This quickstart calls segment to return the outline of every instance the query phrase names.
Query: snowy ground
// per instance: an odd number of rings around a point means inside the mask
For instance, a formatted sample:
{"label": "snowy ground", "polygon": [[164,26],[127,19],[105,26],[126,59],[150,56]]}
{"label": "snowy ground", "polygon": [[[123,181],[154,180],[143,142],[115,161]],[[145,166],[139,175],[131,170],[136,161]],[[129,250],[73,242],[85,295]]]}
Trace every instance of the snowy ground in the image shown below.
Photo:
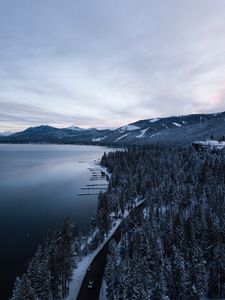
{"label": "snowy ground", "polygon": [[104,173],[105,173],[110,179],[111,175],[108,171],[107,168],[101,165],[100,160],[99,160],[89,163],[90,167],[98,169],[98,170],[103,172]]}
{"label": "snowy ground", "polygon": [[[74,300],[78,294],[80,288],[82,283],[83,279],[88,267],[95,256],[97,252],[95,253],[94,252],[89,255],[84,257],[78,264],[76,269],[74,269],[72,280],[69,287],[69,294],[66,298],[66,300]],[[95,250],[97,251],[97,249]]]}
{"label": "snowy ground", "polygon": [[107,296],[105,295],[107,295],[107,291],[106,290],[107,286],[105,280],[103,279],[100,292],[99,296],[99,300],[107,300]]}
{"label": "snowy ground", "polygon": [[219,141],[212,140],[208,140],[206,141],[197,141],[193,143],[196,144],[200,144],[207,147],[221,149],[225,148],[225,142],[223,141],[219,142]]}
{"label": "snowy ground", "polygon": [[[77,266],[74,270],[72,280],[69,286],[69,294],[66,298],[66,300],[74,300],[77,296],[81,286],[83,280],[89,266],[95,257],[102,248],[112,236],[121,223],[123,219],[119,219],[113,222],[114,225],[111,229],[108,236],[105,239],[102,244],[99,245],[98,248],[86,256],[85,256],[78,262]],[[145,200],[138,201],[138,197],[135,200],[136,207],[137,207],[142,204]],[[126,218],[129,214],[128,210],[125,210],[124,215],[123,217]],[[102,300],[105,298],[101,299]]]}
{"label": "snowy ground", "polygon": [[104,172],[110,179],[111,175],[107,170],[108,169],[100,165],[100,163],[96,163],[93,165],[99,169],[99,171],[100,171]]}
{"label": "snowy ground", "polygon": [[[202,299],[200,300],[225,300],[225,298],[208,298],[204,296],[200,298]],[[106,300],[107,300],[107,299],[106,298]]]}

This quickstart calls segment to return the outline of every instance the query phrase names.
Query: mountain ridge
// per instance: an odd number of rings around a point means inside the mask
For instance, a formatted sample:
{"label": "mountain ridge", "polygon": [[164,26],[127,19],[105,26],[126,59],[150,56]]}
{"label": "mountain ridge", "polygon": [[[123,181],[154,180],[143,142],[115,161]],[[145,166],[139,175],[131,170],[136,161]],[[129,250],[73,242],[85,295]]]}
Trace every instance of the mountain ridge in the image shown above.
{"label": "mountain ridge", "polygon": [[90,128],[86,129],[73,126],[65,128],[58,128],[47,125],[42,125],[28,128],[20,132],[15,133],[9,136],[0,136],[0,143],[45,143],[68,144],[87,144],[110,145],[138,145],[162,142],[190,143],[197,139],[208,139],[213,135],[219,138],[221,135],[225,135],[225,112],[218,112],[220,113],[204,114],[194,114],[174,116],[146,119],[137,121],[120,127],[114,130],[108,129],[102,129]]}

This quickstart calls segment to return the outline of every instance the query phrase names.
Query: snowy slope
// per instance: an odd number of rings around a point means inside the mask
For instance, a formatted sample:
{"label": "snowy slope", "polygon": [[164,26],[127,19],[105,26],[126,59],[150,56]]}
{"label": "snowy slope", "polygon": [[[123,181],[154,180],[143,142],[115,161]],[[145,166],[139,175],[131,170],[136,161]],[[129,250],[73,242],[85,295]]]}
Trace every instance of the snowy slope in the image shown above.
{"label": "snowy slope", "polygon": [[126,125],[118,129],[121,133],[123,133],[127,131],[132,131],[140,129],[138,126],[130,125]]}

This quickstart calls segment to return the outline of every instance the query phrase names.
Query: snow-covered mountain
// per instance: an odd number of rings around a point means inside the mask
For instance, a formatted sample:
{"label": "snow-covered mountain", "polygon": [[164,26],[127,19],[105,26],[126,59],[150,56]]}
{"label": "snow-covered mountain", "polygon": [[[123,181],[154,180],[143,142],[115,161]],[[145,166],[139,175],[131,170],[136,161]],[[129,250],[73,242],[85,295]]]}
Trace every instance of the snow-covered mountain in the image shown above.
{"label": "snow-covered mountain", "polygon": [[142,120],[123,126],[114,130],[106,129],[94,129],[96,128],[83,129],[78,127],[58,128],[52,127],[47,125],[43,125],[35,127],[31,127],[21,132],[15,133],[8,137],[0,137],[0,142],[23,143],[53,143],[86,144],[126,145],[137,144],[148,144],[158,142],[176,142],[189,143],[198,140],[204,140],[209,139],[212,135],[218,138],[225,135],[225,112],[212,114],[196,114],[181,116],[174,116],[163,118],[154,118]]}
{"label": "snow-covered mountain", "polygon": [[90,144],[97,139],[96,141],[101,141],[103,137],[106,137],[108,133],[112,132],[109,130],[86,129],[82,129],[77,127],[61,128],[52,127],[47,125],[42,125],[40,126],[27,128],[26,130],[16,133],[8,137],[0,137],[0,142],[23,143],[55,143],[66,144],[64,143],[73,144]]}
{"label": "snow-covered mountain", "polygon": [[129,124],[117,129],[103,141],[106,143],[115,144],[148,144],[154,142],[169,142],[173,141],[178,142],[180,141],[185,142],[191,142],[197,139],[205,139],[209,138],[213,135],[218,136],[225,135],[225,112],[221,113],[213,114],[196,114],[181,116],[174,116],[163,118],[154,118],[142,120]]}

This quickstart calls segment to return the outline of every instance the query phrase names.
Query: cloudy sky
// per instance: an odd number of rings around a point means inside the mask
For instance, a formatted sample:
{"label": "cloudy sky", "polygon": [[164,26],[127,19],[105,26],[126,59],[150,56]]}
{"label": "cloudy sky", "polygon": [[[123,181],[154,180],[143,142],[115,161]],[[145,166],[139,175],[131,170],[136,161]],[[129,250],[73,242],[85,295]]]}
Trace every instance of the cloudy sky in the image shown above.
{"label": "cloudy sky", "polygon": [[88,0],[19,0],[0,0],[0,131],[9,130],[19,130],[31,126],[46,124],[61,127],[73,125],[84,127],[116,127],[140,119],[181,114],[225,111],[225,0],[219,0],[135,0]]}

